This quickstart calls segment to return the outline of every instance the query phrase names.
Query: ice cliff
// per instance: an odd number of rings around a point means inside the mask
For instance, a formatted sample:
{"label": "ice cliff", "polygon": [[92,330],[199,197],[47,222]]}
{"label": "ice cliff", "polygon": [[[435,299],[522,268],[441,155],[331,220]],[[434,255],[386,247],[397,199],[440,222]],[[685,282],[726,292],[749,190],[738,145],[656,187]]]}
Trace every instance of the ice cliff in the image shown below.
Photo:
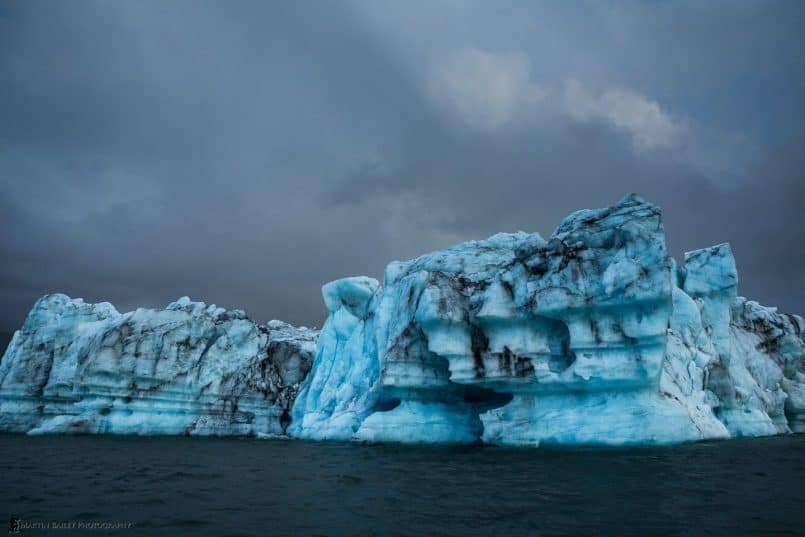
{"label": "ice cliff", "polygon": [[805,323],[800,316],[783,314],[737,295],[738,275],[728,243],[688,253],[680,266],[668,254],[660,209],[632,194],[611,208],[579,211],[566,218],[548,239],[526,233],[500,234],[387,266],[382,284],[369,277],[344,278],[321,288],[328,315],[320,334],[273,321],[266,326],[255,325],[244,314],[182,299],[162,311],[142,310],[120,315],[110,304],[91,305],[59,295],[45,296],[36,304],[0,363],[0,430],[148,434],[287,434],[296,438],[424,443],[488,443],[515,445],[654,444],[805,431]]}
{"label": "ice cliff", "polygon": [[537,234],[498,234],[486,240],[468,242],[409,261],[391,263],[386,269],[383,286],[368,278],[348,278],[325,285],[324,293],[329,312],[312,370],[293,407],[291,433],[302,438],[413,442],[485,442],[516,445],[561,444],[657,444],[736,436],[758,436],[805,430],[805,379],[802,317],[783,314],[737,296],[737,270],[728,244],[687,253],[683,269],[668,255],[660,209],[633,195],[606,209],[578,211],[564,220],[547,241]]}
{"label": "ice cliff", "polygon": [[179,434],[202,435],[262,435],[283,434],[290,422],[289,411],[300,385],[308,373],[315,350],[316,332],[273,321],[264,326],[251,322],[241,310],[228,310],[183,298],[161,310],[140,309],[122,315],[109,303],[87,304],[60,294],[42,296],[29,314],[21,330],[16,332],[0,364],[0,430],[35,433]]}

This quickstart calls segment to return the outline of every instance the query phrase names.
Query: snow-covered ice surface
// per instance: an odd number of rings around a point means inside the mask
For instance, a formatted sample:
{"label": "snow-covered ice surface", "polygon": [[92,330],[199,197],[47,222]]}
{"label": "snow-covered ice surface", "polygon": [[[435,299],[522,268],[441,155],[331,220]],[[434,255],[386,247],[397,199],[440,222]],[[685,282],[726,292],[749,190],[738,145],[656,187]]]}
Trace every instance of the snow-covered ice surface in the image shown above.
{"label": "snow-covered ice surface", "polygon": [[324,293],[330,314],[322,332],[314,368],[294,407],[292,432],[305,438],[430,443],[469,443],[479,441],[509,445],[660,444],[737,436],[758,436],[805,430],[802,318],[783,314],[737,296],[737,270],[728,244],[687,253],[683,269],[668,255],[660,209],[631,194],[608,209],[578,211],[564,220],[548,240],[528,233],[499,234],[482,241],[472,241],[387,267],[382,288],[363,278],[342,279],[325,286]]}
{"label": "snow-covered ice surface", "polygon": [[39,433],[179,434],[202,435],[267,435],[284,433],[290,421],[290,407],[311,366],[317,332],[274,321],[262,326],[251,322],[241,310],[228,310],[183,298],[161,310],[140,309],[120,315],[109,303],[91,304],[59,294],[43,296],[34,306],[21,329],[14,336],[0,364],[0,430]]}
{"label": "snow-covered ice surface", "polygon": [[805,431],[805,321],[737,296],[738,274],[728,243],[687,253],[681,267],[668,254],[660,209],[632,194],[610,208],[578,211],[565,219],[547,240],[535,233],[502,233],[387,266],[382,286],[370,277],[337,279],[321,288],[329,316],[320,334],[274,321],[265,326],[253,324],[244,314],[182,299],[162,311],[142,310],[120,315],[109,303],[92,305],[57,294],[38,301],[0,363],[0,430],[148,434],[287,435],[316,440],[363,440],[372,442],[603,445],[655,444]]}

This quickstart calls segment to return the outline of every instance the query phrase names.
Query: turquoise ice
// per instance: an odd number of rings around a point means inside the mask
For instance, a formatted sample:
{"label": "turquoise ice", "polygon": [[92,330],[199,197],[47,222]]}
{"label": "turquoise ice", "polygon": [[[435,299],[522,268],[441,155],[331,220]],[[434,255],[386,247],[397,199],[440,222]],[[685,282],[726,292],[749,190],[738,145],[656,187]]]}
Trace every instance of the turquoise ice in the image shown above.
{"label": "turquoise ice", "polygon": [[325,286],[325,298],[330,312],[306,388],[316,397],[300,397],[294,405],[295,434],[306,438],[427,443],[470,443],[480,441],[509,445],[663,444],[714,438],[767,435],[803,430],[803,318],[781,314],[737,296],[737,270],[728,244],[687,253],[683,269],[668,255],[660,209],[631,194],[611,208],[579,211],[565,219],[547,240],[534,233],[500,234],[387,266],[382,289],[372,285],[352,323],[342,321],[358,279],[339,280]]}
{"label": "turquoise ice", "polygon": [[162,434],[287,436],[315,440],[421,443],[488,443],[508,445],[643,445],[805,431],[805,321],[739,296],[735,259],[728,243],[686,253],[682,265],[669,256],[660,209],[632,194],[609,208],[579,211],[567,217],[547,239],[535,233],[501,233],[484,240],[467,242],[387,267],[382,282],[363,276],[335,280],[321,288],[328,316],[320,333],[275,321],[259,326],[238,310],[226,310],[183,298],[162,310],[141,309],[121,315],[109,304],[90,304],[53,294],[39,299],[0,362],[0,430],[40,433]]}
{"label": "turquoise ice", "polygon": [[59,294],[43,296],[29,314],[22,329],[16,332],[0,364],[0,430],[35,433],[238,435],[282,435],[290,422],[289,410],[301,383],[309,371],[315,346],[316,331],[295,328],[276,320],[264,325],[254,324],[241,310],[228,310],[183,298],[161,310],[142,309],[122,314],[108,303],[91,304]]}

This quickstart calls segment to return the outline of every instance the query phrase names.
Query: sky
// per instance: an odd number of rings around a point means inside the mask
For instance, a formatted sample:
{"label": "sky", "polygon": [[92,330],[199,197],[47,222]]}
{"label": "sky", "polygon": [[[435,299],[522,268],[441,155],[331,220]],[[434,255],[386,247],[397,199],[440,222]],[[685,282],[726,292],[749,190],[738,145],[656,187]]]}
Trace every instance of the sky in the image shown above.
{"label": "sky", "polygon": [[341,277],[364,274],[381,279],[385,264],[501,231],[537,231],[547,237],[564,216],[578,209],[608,206],[633,191],[661,207],[672,255],[729,240],[738,262],[740,294],[794,313],[805,314],[805,258],[802,209],[805,191],[805,3],[800,1],[558,2],[517,1],[283,2],[130,1],[124,2],[10,0],[0,4],[0,331],[14,331],[39,295],[55,292],[114,304],[120,311],[163,306],[183,295],[230,308],[243,308],[255,321],[279,320],[319,327],[326,316],[320,285]]}

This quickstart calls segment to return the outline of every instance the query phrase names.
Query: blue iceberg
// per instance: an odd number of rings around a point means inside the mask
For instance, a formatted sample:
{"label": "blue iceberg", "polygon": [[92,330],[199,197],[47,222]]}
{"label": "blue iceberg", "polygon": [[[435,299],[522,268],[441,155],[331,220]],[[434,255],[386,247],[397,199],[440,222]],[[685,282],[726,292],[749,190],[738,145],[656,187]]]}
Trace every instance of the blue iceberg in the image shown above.
{"label": "blue iceberg", "polygon": [[290,420],[290,409],[301,384],[310,370],[317,332],[303,328],[298,329],[276,320],[260,326],[248,319],[242,310],[228,310],[183,298],[161,310],[140,309],[121,315],[110,303],[91,304],[59,294],[42,296],[29,314],[21,330],[16,332],[0,364],[0,430],[37,434],[66,433],[160,435],[284,435]]}
{"label": "blue iceberg", "polygon": [[418,443],[462,443],[596,445],[664,444],[715,438],[767,435],[803,430],[803,318],[785,315],[737,296],[737,270],[728,244],[687,253],[683,269],[668,255],[660,209],[631,194],[611,208],[579,211],[565,219],[547,241],[538,234],[499,234],[482,241],[472,241],[387,267],[382,288],[372,285],[353,323],[343,322],[358,280],[349,278],[325,285],[325,298],[330,312],[306,386],[315,386],[316,398],[299,397],[294,405],[295,435],[315,439],[331,438]]}
{"label": "blue iceberg", "polygon": [[738,275],[730,245],[723,244],[687,253],[682,267],[668,254],[660,209],[632,194],[610,208],[579,211],[567,217],[547,239],[535,233],[502,233],[387,266],[382,283],[364,276],[335,280],[321,288],[328,316],[320,333],[275,321],[259,326],[237,310],[226,310],[184,298],[162,310],[143,310],[121,314],[108,304],[89,304],[60,295],[45,296],[36,304],[0,362],[0,430],[40,433],[162,434],[287,436],[311,440],[522,445],[622,445],[667,444],[707,439],[805,432],[805,320],[737,296]]}

